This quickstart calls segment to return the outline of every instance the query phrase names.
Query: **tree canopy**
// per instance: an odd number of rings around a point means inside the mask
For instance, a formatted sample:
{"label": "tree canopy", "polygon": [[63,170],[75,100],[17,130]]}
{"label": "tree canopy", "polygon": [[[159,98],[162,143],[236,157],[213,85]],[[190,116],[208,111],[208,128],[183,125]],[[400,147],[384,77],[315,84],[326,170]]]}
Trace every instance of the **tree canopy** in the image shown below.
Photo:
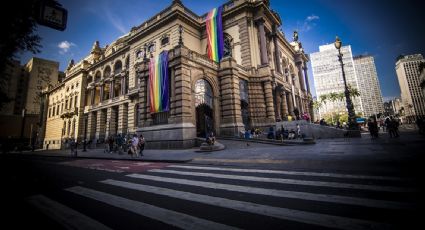
{"label": "tree canopy", "polygon": [[[0,89],[7,87],[7,79],[6,70],[11,63],[11,60],[16,57],[17,52],[22,52],[29,51],[35,54],[39,52],[41,47],[40,43],[41,39],[39,35],[36,33],[37,27],[35,16],[37,12],[37,6],[40,0],[31,0],[27,1],[23,0],[14,0],[3,6],[0,11],[2,16],[0,23],[2,30],[5,31],[0,38]],[[4,90],[0,90],[0,108],[0,110],[3,104],[11,100],[5,93]]]}

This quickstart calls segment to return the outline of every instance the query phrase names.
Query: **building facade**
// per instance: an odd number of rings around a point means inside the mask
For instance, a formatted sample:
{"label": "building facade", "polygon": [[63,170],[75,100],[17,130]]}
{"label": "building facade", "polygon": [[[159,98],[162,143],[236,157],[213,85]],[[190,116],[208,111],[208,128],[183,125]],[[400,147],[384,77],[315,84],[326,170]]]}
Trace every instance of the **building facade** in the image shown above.
{"label": "building facade", "polygon": [[425,97],[421,89],[420,84],[420,65],[425,62],[424,57],[420,54],[415,54],[411,55],[402,56],[398,57],[395,68],[396,71],[401,92],[401,99],[403,103],[404,110],[405,116],[407,122],[414,122],[418,116],[425,116]]}
{"label": "building facade", "polygon": [[5,81],[4,85],[1,89],[7,96],[11,100],[4,104],[0,111],[0,115],[21,115],[24,104],[25,94],[25,89],[28,83],[28,75],[23,66],[21,66],[19,61],[12,61],[10,66],[6,68],[4,77]]}
{"label": "building facade", "polygon": [[25,109],[27,114],[40,114],[40,105],[42,90],[50,85],[56,84],[58,82],[59,70],[59,62],[53,61],[33,57],[25,66],[25,70],[28,74],[28,86],[26,89]]}
{"label": "building facade", "polygon": [[[196,137],[205,137],[206,133],[212,131],[219,135],[237,135],[245,129],[256,127],[268,127],[276,122],[304,113],[312,115],[312,100],[307,75],[307,65],[308,57],[303,53],[302,44],[298,40],[298,34],[294,32],[293,41],[289,42],[278,28],[282,25],[279,15],[270,8],[268,0],[248,0],[230,1],[223,5],[222,19],[224,43],[224,58],[217,63],[207,57],[207,41],[206,20],[207,14],[199,16],[183,5],[181,1],[174,0],[170,6],[137,27],[133,27],[129,33],[119,38],[111,44],[101,48],[99,42],[95,42],[89,55],[76,64],[68,67],[63,85],[47,91],[49,108],[56,108],[56,115],[47,119],[47,125],[45,141],[62,140],[66,137],[88,140],[91,144],[102,143],[107,138],[118,134],[143,133],[149,148],[185,148],[194,146]],[[153,113],[150,109],[149,68],[150,58],[155,57],[164,51],[168,51],[169,97],[170,105],[168,111]],[[78,81],[80,89],[74,91],[73,97],[78,96],[73,116],[56,121],[61,116],[57,114],[57,106],[62,107],[62,93],[66,104],[66,89],[70,84],[76,86]]]}
{"label": "building facade", "polygon": [[422,91],[423,95],[425,95],[425,63],[422,63],[420,66],[420,87]]}
{"label": "building facade", "polygon": [[42,100],[42,90],[47,87],[57,83],[58,77],[59,63],[54,61],[33,57],[26,64],[22,65],[17,61],[13,61],[11,66],[6,70],[7,78],[7,86],[3,89],[11,100],[9,103],[5,104],[0,113],[0,129],[9,131],[0,133],[0,138],[6,138],[10,141],[15,141],[19,139],[20,143],[28,144],[28,140],[33,144],[41,143],[42,139],[39,135],[42,129],[41,124],[44,117],[40,103]]}
{"label": "building facade", "polygon": [[361,55],[353,57],[358,82],[360,97],[362,103],[363,109],[363,116],[368,117],[376,115],[384,112],[382,96],[379,82],[373,56],[367,56]]}
{"label": "building facade", "polygon": [[[341,67],[338,57],[338,51],[333,44],[319,46],[319,52],[313,53],[310,55],[316,92],[317,96],[320,100],[320,96],[331,93],[337,93],[344,92],[345,89],[344,84]],[[359,89],[359,82],[357,77],[351,49],[351,46],[341,46],[341,52],[343,56],[344,69],[347,85]],[[328,101],[319,108],[319,114],[321,118],[325,115],[335,113],[347,112],[346,103],[344,99],[343,101]],[[361,98],[360,97],[352,98],[354,109],[356,113],[364,113]]]}

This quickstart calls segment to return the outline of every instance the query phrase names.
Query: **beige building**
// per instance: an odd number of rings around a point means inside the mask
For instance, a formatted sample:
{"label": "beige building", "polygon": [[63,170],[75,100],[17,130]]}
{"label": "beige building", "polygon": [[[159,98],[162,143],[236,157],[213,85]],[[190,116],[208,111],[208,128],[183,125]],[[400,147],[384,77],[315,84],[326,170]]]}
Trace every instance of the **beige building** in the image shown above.
{"label": "beige building", "polygon": [[40,110],[41,94],[43,89],[58,82],[59,70],[59,63],[57,62],[34,57],[25,65],[25,69],[28,74],[28,85],[26,94],[25,105],[25,109],[27,114],[39,114]]}
{"label": "beige building", "polygon": [[424,57],[420,54],[415,54],[413,55],[400,56],[397,61],[395,67],[401,92],[401,99],[403,103],[405,117],[407,122],[414,122],[418,116],[425,116],[425,97],[421,89],[420,84],[420,65],[425,62]]}
{"label": "beige building", "polygon": [[0,138],[5,138],[17,140],[22,138],[21,142],[28,144],[28,141],[37,144],[35,140],[40,139],[39,132],[41,131],[39,126],[44,115],[40,112],[41,98],[41,93],[42,89],[58,82],[58,73],[59,63],[52,61],[34,57],[22,66],[18,61],[14,61],[12,66],[6,70],[7,78],[6,87],[3,89],[12,100],[4,106],[0,112],[0,130],[8,130],[8,132],[3,132],[0,136]]}
{"label": "beige building", "polygon": [[362,104],[363,110],[363,117],[368,117],[376,115],[384,112],[384,106],[379,82],[375,65],[373,57],[368,55],[361,55],[353,57],[357,79],[358,79],[358,87]]}
{"label": "beige building", "polygon": [[[312,100],[309,88],[306,63],[308,59],[304,53],[296,33],[291,44],[279,29],[282,23],[278,14],[270,9],[269,1],[251,0],[230,1],[223,5],[224,57],[218,64],[207,57],[207,36],[205,22],[206,14],[199,16],[186,7],[180,1],[174,0],[170,6],[105,47],[101,47],[99,42],[95,42],[89,55],[78,63],[68,68],[64,82],[48,92],[50,116],[47,120],[46,137],[44,143],[62,141],[67,137],[73,137],[81,140],[85,138],[93,144],[104,142],[109,136],[119,134],[142,133],[148,142],[148,148],[181,148],[194,146],[196,137],[203,137],[208,131],[213,131],[218,135],[237,135],[246,128],[259,127],[268,127],[278,121],[285,120],[295,112],[312,114]],[[168,71],[170,75],[170,111],[151,113],[149,103],[149,57],[155,57],[164,50],[168,51]],[[63,111],[65,107],[67,116],[60,118]],[[55,144],[55,148],[61,147]]]}

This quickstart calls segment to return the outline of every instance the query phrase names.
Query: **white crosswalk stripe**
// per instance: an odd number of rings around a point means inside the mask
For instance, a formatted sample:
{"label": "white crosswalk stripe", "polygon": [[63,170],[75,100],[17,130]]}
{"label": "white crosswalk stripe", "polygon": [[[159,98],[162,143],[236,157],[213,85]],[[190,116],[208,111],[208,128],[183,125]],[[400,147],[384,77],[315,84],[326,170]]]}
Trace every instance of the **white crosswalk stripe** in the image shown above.
{"label": "white crosswalk stripe", "polygon": [[263,205],[247,202],[203,195],[169,189],[145,185],[113,180],[104,180],[103,183],[141,191],[192,201],[236,210],[288,220],[304,223],[317,225],[331,228],[348,229],[355,229],[359,230],[368,229],[389,229],[389,226],[384,224],[374,222],[342,217],[296,210]]}
{"label": "white crosswalk stripe", "polygon": [[[240,222],[246,216],[255,216],[260,221],[272,222],[271,227],[287,223],[289,227],[298,226],[311,226],[341,229],[359,230],[374,229],[393,229],[394,220],[388,220],[374,213],[380,210],[387,214],[395,214],[414,211],[417,205],[403,201],[404,197],[417,193],[398,193],[415,190],[396,186],[398,178],[362,175],[288,171],[179,165],[170,165],[163,169],[152,169],[145,173],[134,173],[112,179],[104,179],[93,185],[77,186],[64,189],[66,193],[86,198],[169,225],[184,229],[225,229],[252,228],[249,218]],[[107,226],[95,220],[44,196],[39,195],[28,198],[30,203],[68,229],[109,229]],[[196,213],[174,204],[171,211],[169,204],[183,202],[200,210],[216,210],[211,213]],[[220,216],[215,208],[225,209],[226,216]],[[235,214],[239,221],[232,222],[229,214]],[[285,175],[296,175],[298,179],[286,179]],[[370,180],[381,185],[369,184]],[[342,182],[330,182],[334,178]],[[164,201],[172,202],[164,207]],[[141,195],[149,192],[149,196]],[[388,187],[385,182],[393,185]],[[266,182],[266,184],[251,182]],[[132,198],[126,198],[130,193]],[[384,193],[383,197],[376,196]],[[356,183],[349,182],[356,179]],[[351,195],[351,191],[358,194]]]}
{"label": "white crosswalk stripe", "polygon": [[165,209],[148,204],[137,201],[131,200],[121,197],[87,188],[77,186],[66,189],[66,190],[95,200],[100,201],[113,206],[127,210],[131,212],[151,218],[168,224],[174,226],[185,229],[197,229],[202,230],[211,229],[215,229],[219,230],[224,229],[237,229],[237,228],[214,222],[195,217],[182,213],[177,212],[170,210]]}
{"label": "white crosswalk stripe", "polygon": [[171,183],[188,185],[192,186],[216,189],[220,189],[235,192],[239,192],[262,195],[278,197],[299,199],[306,200],[326,202],[354,205],[369,207],[397,209],[409,209],[412,205],[399,202],[385,201],[361,198],[340,196],[334,195],[311,193],[293,191],[289,191],[273,189],[268,189],[236,185],[218,183],[184,179],[172,178],[138,174],[130,174],[126,176],[136,178]]}
{"label": "white crosswalk stripe", "polygon": [[414,190],[407,188],[403,188],[387,186],[364,185],[362,184],[353,184],[333,182],[314,181],[302,180],[289,179],[277,178],[270,178],[250,176],[229,175],[225,174],[205,173],[193,172],[189,172],[173,170],[154,169],[149,171],[151,172],[164,173],[182,175],[195,176],[210,177],[226,179],[244,180],[248,181],[265,182],[300,185],[313,186],[329,187],[336,188],[359,189],[366,190],[378,191],[397,192],[413,192]]}
{"label": "white crosswalk stripe", "polygon": [[380,176],[362,175],[346,174],[330,173],[308,172],[295,171],[273,170],[250,169],[236,168],[210,167],[197,166],[179,165],[170,165],[166,167],[173,168],[189,169],[208,170],[218,171],[237,172],[260,173],[275,174],[290,175],[303,176],[326,177],[340,178],[351,179],[372,179],[379,180],[400,181],[407,180],[407,179],[399,177]]}
{"label": "white crosswalk stripe", "polygon": [[68,229],[94,230],[110,230],[110,228],[95,220],[79,212],[72,209],[45,196],[41,195],[35,195],[28,198],[27,201],[47,216],[55,221],[65,228]]}

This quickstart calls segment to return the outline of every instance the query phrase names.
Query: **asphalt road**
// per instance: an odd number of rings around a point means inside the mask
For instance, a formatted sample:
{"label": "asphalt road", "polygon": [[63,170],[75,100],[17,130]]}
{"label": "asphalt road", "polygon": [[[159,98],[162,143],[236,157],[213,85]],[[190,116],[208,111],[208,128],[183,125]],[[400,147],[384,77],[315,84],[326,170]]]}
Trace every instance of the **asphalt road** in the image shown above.
{"label": "asphalt road", "polygon": [[[318,165],[305,163],[305,167],[269,168],[270,164],[237,164],[229,165],[193,163],[179,164],[154,163],[111,160],[73,159],[68,158],[9,155],[1,155],[1,184],[2,224],[12,229],[99,229],[171,229],[175,228],[194,229],[333,229],[409,229],[418,228],[421,221],[419,213],[423,211],[422,178],[419,172],[420,158],[403,159],[403,165],[381,173],[370,165],[366,168],[359,158],[344,170],[337,170],[340,166],[332,165],[318,169]],[[388,166],[398,161],[392,154],[385,162],[380,158],[374,159]],[[362,168],[361,172],[349,169]],[[316,161],[313,157],[304,161]],[[326,156],[319,158],[325,160]],[[407,167],[410,161],[411,167]]]}

